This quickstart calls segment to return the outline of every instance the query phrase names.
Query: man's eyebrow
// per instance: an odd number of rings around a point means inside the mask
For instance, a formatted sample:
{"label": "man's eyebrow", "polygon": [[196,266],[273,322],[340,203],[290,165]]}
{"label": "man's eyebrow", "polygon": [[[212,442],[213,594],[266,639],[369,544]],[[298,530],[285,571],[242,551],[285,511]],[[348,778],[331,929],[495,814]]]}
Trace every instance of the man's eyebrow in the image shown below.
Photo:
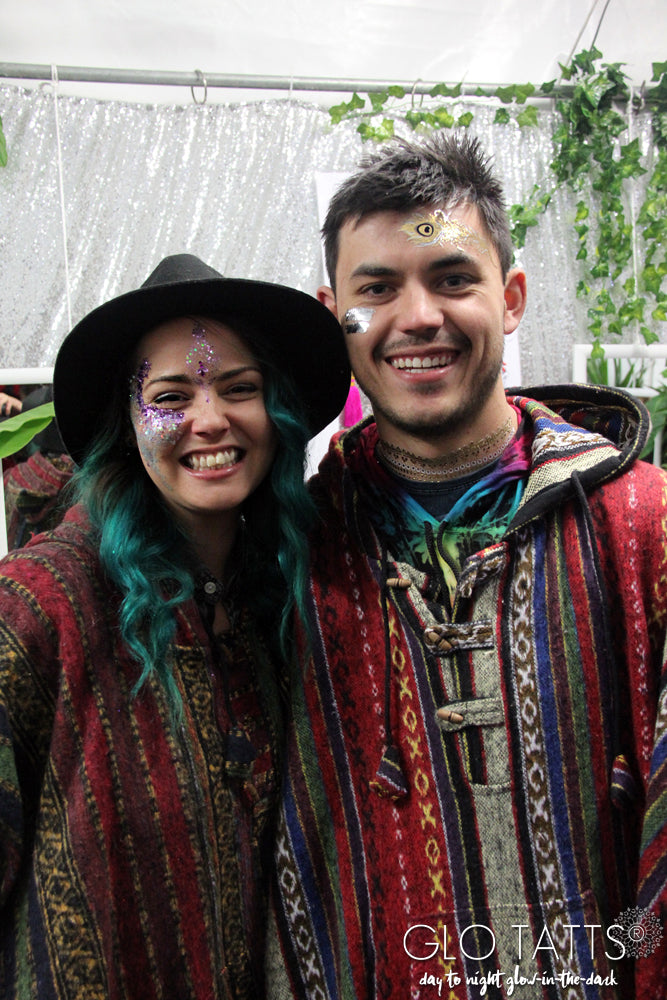
{"label": "man's eyebrow", "polygon": [[353,271],[350,276],[351,278],[360,277],[388,277],[397,276],[401,271],[384,265],[368,263],[360,263]]}
{"label": "man's eyebrow", "polygon": [[[461,250],[457,250],[443,255],[428,263],[427,271],[432,272],[449,267],[463,265],[473,265],[479,263],[476,257]],[[394,268],[387,265],[376,264],[368,262],[362,262],[353,271],[350,276],[351,280],[358,277],[385,278],[397,277],[402,273],[400,269]]]}

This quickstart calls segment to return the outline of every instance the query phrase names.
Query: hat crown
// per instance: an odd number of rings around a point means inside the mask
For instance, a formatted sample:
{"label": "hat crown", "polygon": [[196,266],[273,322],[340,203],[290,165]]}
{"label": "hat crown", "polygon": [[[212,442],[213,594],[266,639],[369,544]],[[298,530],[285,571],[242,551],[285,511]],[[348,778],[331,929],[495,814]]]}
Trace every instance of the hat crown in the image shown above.
{"label": "hat crown", "polygon": [[169,256],[163,259],[145,281],[141,287],[145,288],[163,285],[171,285],[177,283],[217,279],[224,280],[224,276],[192,254],[183,253]]}

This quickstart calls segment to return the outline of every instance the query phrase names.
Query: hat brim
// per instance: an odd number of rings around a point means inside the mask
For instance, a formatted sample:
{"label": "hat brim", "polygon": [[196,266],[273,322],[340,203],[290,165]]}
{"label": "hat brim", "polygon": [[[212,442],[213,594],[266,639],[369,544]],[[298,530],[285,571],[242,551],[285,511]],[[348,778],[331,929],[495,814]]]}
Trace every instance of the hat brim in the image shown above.
{"label": "hat brim", "polygon": [[235,318],[248,324],[275,361],[293,380],[304,409],[312,437],[324,428],[343,410],[350,384],[350,370],[341,327],[333,315],[312,296],[286,286],[249,280],[219,277],[142,287],[122,295],[96,308],[77,324],[60,347],[54,369],[54,403],[58,428],[69,453],[79,464],[100,427],[115,382],[114,375],[119,374],[142,335],[170,319],[192,314],[222,321]]}

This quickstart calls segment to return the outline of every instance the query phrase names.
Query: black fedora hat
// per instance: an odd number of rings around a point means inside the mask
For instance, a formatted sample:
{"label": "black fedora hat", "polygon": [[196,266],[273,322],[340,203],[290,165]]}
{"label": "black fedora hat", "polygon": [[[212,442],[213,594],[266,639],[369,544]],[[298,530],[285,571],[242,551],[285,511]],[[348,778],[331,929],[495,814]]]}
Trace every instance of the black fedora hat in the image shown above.
{"label": "black fedora hat", "polygon": [[195,314],[221,321],[232,318],[246,322],[280,368],[289,373],[303,403],[312,436],[321,430],[343,410],[350,382],[350,371],[342,331],[335,317],[311,295],[280,285],[244,279],[227,278],[191,254],[176,254],[163,259],[140,288],[121,295],[94,309],[73,328],[60,347],[54,367],[54,404],[59,431],[71,456],[79,463],[97,432],[114,384],[114,375],[121,372],[125,361],[142,335],[167,320]]}

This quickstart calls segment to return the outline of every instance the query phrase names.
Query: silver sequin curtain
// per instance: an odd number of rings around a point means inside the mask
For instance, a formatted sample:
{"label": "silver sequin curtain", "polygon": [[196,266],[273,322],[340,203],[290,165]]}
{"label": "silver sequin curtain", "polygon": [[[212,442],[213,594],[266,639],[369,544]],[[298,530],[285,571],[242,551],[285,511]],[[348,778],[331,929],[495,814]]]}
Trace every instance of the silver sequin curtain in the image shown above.
{"label": "silver sequin curtain", "polygon": [[[70,324],[108,298],[139,285],[162,257],[175,252],[192,251],[226,275],[282,282],[312,293],[323,280],[319,241],[315,180],[316,172],[353,170],[364,148],[352,122],[331,129],[326,109],[294,99],[231,104],[151,105],[57,96],[50,85],[29,89],[0,84],[0,109],[9,150],[9,164],[0,174],[0,367],[50,366]],[[529,307],[520,329],[522,379],[525,385],[570,380],[573,343],[587,340],[585,310],[575,297],[578,280],[573,196],[561,194],[554,199],[539,227],[530,231],[518,261],[529,274]],[[472,130],[480,136],[505,184],[508,203],[524,199],[547,172],[552,153],[553,114],[541,110],[539,128],[493,125],[495,107],[476,102]],[[632,126],[649,149],[648,121],[639,117]]]}

